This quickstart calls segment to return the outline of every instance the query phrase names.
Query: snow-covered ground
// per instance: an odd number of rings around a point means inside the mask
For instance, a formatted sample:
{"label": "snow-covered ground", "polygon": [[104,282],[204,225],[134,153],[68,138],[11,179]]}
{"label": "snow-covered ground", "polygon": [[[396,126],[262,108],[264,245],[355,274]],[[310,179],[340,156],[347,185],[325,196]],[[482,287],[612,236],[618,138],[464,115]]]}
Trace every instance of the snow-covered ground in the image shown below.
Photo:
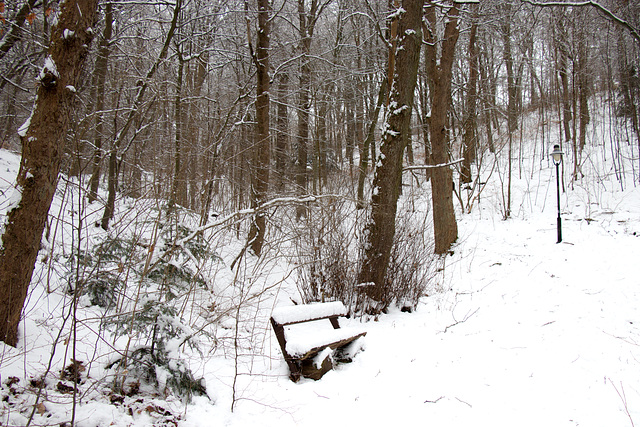
{"label": "snow-covered ground", "polygon": [[[534,211],[506,222],[489,215],[476,214],[460,218],[461,239],[440,278],[444,291],[425,299],[415,314],[396,311],[364,325],[366,350],[358,355],[355,361],[325,375],[321,381],[304,380],[297,384],[289,382],[285,364],[277,359],[279,353],[275,341],[271,346],[272,365],[265,375],[245,378],[241,395],[250,399],[238,402],[235,413],[228,413],[229,399],[220,395],[219,405],[200,404],[189,410],[186,425],[210,425],[202,420],[215,420],[219,425],[308,426],[344,425],[523,426],[630,426],[640,418],[640,187],[613,193],[604,205],[587,207],[573,194],[564,194],[563,244],[556,244],[555,187],[545,211]],[[550,167],[545,178],[555,184]],[[590,209],[589,221],[585,220],[584,209]]]}
{"label": "snow-covered ground", "polygon": [[[104,360],[91,352],[106,346],[96,337],[79,342],[78,353],[95,361],[94,382],[86,381],[74,415],[77,426],[256,426],[398,425],[463,426],[631,426],[640,420],[640,187],[633,183],[635,172],[628,166],[623,189],[606,159],[597,159],[602,149],[595,143],[589,147],[593,169],[585,170],[586,177],[571,186],[569,170],[564,175],[566,191],[562,193],[563,243],[556,244],[556,211],[555,168],[546,160],[532,160],[522,174],[514,172],[512,218],[502,221],[500,181],[495,175],[471,214],[458,214],[460,238],[431,289],[413,314],[393,310],[375,321],[343,320],[342,324],[367,330],[363,349],[350,364],[341,365],[318,381],[303,379],[295,385],[288,378],[288,370],[267,320],[274,304],[290,304],[289,297],[297,291],[285,277],[288,270],[280,259],[261,278],[266,285],[283,282],[265,294],[259,306],[249,306],[239,337],[251,337],[250,343],[237,348],[190,354],[192,369],[206,380],[208,397],[196,397],[187,406],[175,397],[132,396],[112,405],[98,378],[104,371]],[[50,359],[51,345],[59,330],[49,328],[55,321],[44,315],[60,316],[65,292],[46,294],[44,277],[40,277],[29,299],[21,330],[28,338],[15,350],[0,344],[1,425],[24,425],[33,406],[35,389],[29,380],[41,376]],[[49,380],[53,385],[45,388],[31,425],[57,424],[70,419],[72,395],[55,392],[56,375],[68,363],[70,348],[64,338],[59,342]],[[0,150],[0,187],[3,201],[11,197],[10,185],[18,167],[19,156]],[[220,330],[233,337],[234,319],[222,319]],[[229,265],[240,245],[220,253]],[[18,379],[11,392],[9,377]]]}

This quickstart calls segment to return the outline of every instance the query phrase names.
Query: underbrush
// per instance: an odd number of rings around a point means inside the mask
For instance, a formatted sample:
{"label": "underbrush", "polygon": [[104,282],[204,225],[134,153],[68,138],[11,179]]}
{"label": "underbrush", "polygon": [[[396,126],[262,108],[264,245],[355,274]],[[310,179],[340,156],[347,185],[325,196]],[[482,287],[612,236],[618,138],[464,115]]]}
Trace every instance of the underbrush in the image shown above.
{"label": "underbrush", "polygon": [[357,280],[361,257],[361,235],[366,219],[366,212],[356,209],[352,200],[337,197],[321,200],[312,207],[304,224],[303,234],[296,242],[296,263],[300,266],[296,283],[303,303],[322,301],[340,300],[348,306],[353,315],[379,314],[394,306],[406,311],[414,311],[421,297],[428,293],[442,257],[434,254],[430,210],[416,211],[414,202],[410,201],[413,197],[424,197],[421,187],[411,188],[411,195],[403,197],[399,203],[396,224],[396,231],[382,296],[379,302],[368,297]]}

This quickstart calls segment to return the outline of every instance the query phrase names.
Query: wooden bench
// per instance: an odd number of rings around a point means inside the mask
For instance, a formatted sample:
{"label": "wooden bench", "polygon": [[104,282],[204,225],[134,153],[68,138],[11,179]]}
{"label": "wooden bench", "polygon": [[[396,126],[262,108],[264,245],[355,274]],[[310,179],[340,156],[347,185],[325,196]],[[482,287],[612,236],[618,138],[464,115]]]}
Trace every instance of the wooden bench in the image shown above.
{"label": "wooden bench", "polygon": [[[341,329],[337,318],[347,315],[347,310],[342,302],[330,302],[277,308],[272,311],[271,323],[286,362],[290,370],[290,379],[296,383],[302,375],[308,378],[319,379],[333,367],[332,359],[339,361],[351,361],[346,348],[357,339],[364,336],[366,332],[355,331],[349,328]],[[313,325],[295,326],[303,323],[320,321],[329,319],[329,322],[318,322]],[[321,360],[321,365],[317,367],[318,355]]]}

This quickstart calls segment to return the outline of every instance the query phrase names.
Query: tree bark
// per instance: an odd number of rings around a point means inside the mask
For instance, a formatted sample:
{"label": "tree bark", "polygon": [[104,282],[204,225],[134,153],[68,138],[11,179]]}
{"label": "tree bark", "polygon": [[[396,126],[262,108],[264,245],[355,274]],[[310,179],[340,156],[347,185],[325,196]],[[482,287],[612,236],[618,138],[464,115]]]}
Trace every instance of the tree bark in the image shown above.
{"label": "tree bark", "polygon": [[22,158],[14,189],[20,200],[8,213],[0,251],[0,293],[3,297],[0,303],[0,339],[10,346],[16,346],[18,339],[18,324],[31,279],[44,227],[56,187],[67,131],[69,127],[75,96],[75,88],[79,85],[81,70],[87,56],[92,35],[87,29],[94,26],[98,0],[67,0],[62,6],[58,24],[52,32],[48,56],[40,74],[35,106],[29,124],[25,123],[21,129],[22,147]]}
{"label": "tree bark", "polygon": [[289,134],[289,126],[287,100],[288,80],[289,82],[288,74],[282,72],[278,78],[277,94],[278,100],[277,108],[275,152],[275,168],[276,172],[275,181],[275,185],[278,191],[284,190],[284,184],[288,176],[287,169],[287,158]]}
{"label": "tree bark", "polygon": [[[251,203],[253,209],[266,201],[269,182],[270,160],[269,102],[269,44],[270,22],[269,17],[271,5],[269,0],[257,0],[258,10],[258,25],[256,51],[253,59],[257,68],[257,79],[255,107],[256,111],[256,125],[251,182]],[[266,230],[266,216],[262,213],[257,213],[253,218],[248,237],[252,251],[259,256],[263,248]]]}
{"label": "tree bark", "polygon": [[357,283],[374,283],[370,298],[384,302],[386,285],[385,280],[395,233],[395,220],[401,185],[403,157],[408,135],[421,48],[421,24],[423,0],[403,0],[401,8],[396,1],[398,21],[398,48],[393,51],[394,60],[390,61],[389,76],[392,82],[390,93],[390,104],[375,172],[371,201],[371,217],[364,230],[364,255]]}
{"label": "tree bark", "polygon": [[[435,2],[429,1],[426,11],[425,35],[426,45],[426,67],[429,80],[432,104],[431,108],[430,131],[432,150],[431,164],[444,164],[449,162],[449,145],[447,129],[447,120],[451,95],[452,69],[456,43],[459,35],[458,24],[458,11],[456,2],[447,12],[448,18],[445,26],[439,62],[437,57],[438,41],[436,26],[436,7]],[[435,253],[441,254],[446,253],[457,239],[457,226],[453,204],[453,184],[452,171],[450,167],[441,167],[431,170],[431,177],[435,249]]]}
{"label": "tree bark", "polygon": [[366,176],[368,172],[369,157],[370,145],[374,142],[375,134],[375,128],[377,127],[378,119],[382,105],[384,101],[387,90],[387,80],[383,79],[380,85],[376,107],[371,115],[367,135],[362,145],[359,163],[359,171],[356,208],[361,209],[365,208],[364,193],[364,184]]}

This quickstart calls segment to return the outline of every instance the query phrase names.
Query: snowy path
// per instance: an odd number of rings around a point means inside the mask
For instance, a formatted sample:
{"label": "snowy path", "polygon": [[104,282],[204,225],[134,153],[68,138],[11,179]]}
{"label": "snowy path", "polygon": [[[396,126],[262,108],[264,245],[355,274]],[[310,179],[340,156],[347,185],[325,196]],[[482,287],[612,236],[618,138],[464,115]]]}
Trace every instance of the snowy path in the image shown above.
{"label": "snowy path", "polygon": [[[368,331],[365,350],[354,362],[326,375],[321,381],[304,380],[298,384],[288,382],[285,362],[277,361],[278,349],[272,350],[275,360],[268,377],[251,379],[244,387],[242,394],[256,401],[240,401],[234,415],[198,405],[187,416],[187,425],[200,425],[204,417],[226,418],[226,425],[299,426],[351,425],[512,426],[631,426],[622,395],[626,395],[627,407],[636,423],[640,420],[640,310],[640,237],[634,236],[628,227],[635,227],[640,233],[640,192],[634,191],[625,209],[619,206],[615,219],[608,213],[594,213],[591,224],[568,212],[564,223],[565,243],[555,244],[555,218],[540,214],[525,221],[462,220],[462,240],[445,273],[445,287],[452,289],[429,297],[415,314],[394,312],[364,326]],[[273,368],[282,375],[275,380]]]}

